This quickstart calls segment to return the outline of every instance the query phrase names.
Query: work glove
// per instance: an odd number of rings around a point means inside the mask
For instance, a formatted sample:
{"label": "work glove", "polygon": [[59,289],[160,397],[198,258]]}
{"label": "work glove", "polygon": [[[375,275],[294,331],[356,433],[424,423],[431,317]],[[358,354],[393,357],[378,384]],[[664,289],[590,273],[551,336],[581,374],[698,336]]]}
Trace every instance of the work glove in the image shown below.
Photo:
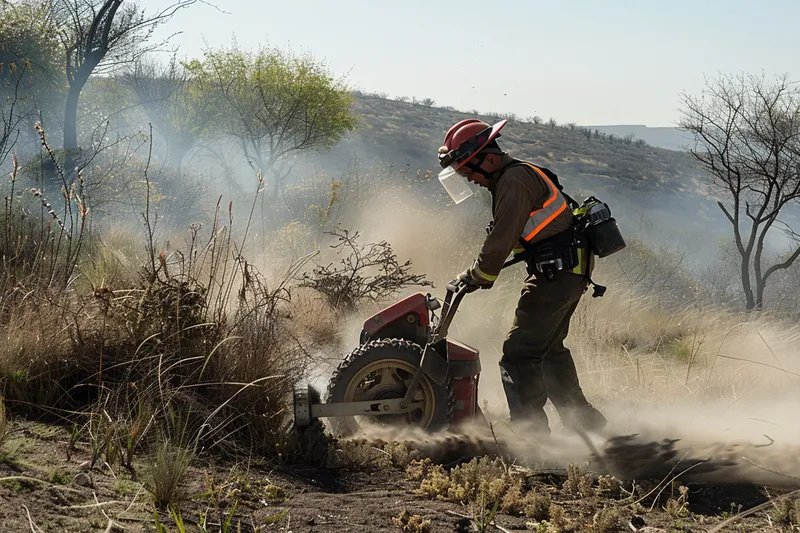
{"label": "work glove", "polygon": [[463,272],[451,283],[456,284],[461,281],[466,284],[468,288],[468,293],[478,289],[488,289],[493,286],[494,280],[488,279],[483,275],[477,265],[477,260],[472,266]]}

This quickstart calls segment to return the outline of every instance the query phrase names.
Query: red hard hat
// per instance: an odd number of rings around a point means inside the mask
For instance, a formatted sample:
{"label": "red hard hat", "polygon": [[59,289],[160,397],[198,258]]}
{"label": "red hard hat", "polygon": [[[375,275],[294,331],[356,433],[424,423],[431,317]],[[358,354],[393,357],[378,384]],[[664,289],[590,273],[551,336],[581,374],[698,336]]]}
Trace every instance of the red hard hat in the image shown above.
{"label": "red hard hat", "polygon": [[499,135],[500,130],[508,123],[506,119],[492,126],[475,118],[460,121],[451,127],[445,135],[444,144],[440,150],[440,163],[443,167],[452,166],[456,170],[462,166]]}

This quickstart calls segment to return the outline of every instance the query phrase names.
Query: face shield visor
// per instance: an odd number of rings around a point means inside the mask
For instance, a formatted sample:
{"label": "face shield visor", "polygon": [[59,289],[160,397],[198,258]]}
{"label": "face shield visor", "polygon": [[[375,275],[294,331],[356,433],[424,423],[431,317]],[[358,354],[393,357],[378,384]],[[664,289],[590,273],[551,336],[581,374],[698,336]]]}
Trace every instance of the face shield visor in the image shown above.
{"label": "face shield visor", "polygon": [[465,178],[458,173],[453,166],[448,166],[438,174],[438,178],[442,186],[456,204],[458,204],[470,197],[473,193],[472,189]]}

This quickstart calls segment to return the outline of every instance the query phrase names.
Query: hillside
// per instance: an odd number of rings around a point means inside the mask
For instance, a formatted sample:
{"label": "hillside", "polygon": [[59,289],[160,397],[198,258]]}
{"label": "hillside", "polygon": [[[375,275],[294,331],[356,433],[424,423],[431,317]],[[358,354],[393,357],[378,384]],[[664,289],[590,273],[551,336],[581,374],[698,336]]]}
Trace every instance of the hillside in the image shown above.
{"label": "hillside", "polygon": [[688,134],[674,127],[650,127],[643,125],[623,125],[598,125],[588,126],[593,130],[597,130],[602,133],[611,134],[620,137],[624,137],[628,135],[633,135],[636,139],[640,139],[653,146],[673,150],[682,151],[692,144],[692,137]]}
{"label": "hillside", "polygon": [[[709,228],[726,229],[720,220],[717,207],[710,201],[702,173],[689,154],[650,146],[646,144],[586,135],[581,128],[524,122],[511,118],[500,139],[501,146],[515,156],[549,168],[561,177],[567,189],[579,195],[596,194],[612,204],[618,218],[635,217],[644,214],[655,221],[668,222],[680,217],[683,228],[706,232]],[[473,115],[445,108],[431,107],[358,94],[354,108],[359,117],[359,128],[345,138],[330,152],[319,155],[314,163],[331,173],[343,172],[356,158],[363,164],[391,164],[395,167],[439,171],[435,156],[446,131],[453,123]],[[490,123],[502,117],[478,115],[482,119]]]}

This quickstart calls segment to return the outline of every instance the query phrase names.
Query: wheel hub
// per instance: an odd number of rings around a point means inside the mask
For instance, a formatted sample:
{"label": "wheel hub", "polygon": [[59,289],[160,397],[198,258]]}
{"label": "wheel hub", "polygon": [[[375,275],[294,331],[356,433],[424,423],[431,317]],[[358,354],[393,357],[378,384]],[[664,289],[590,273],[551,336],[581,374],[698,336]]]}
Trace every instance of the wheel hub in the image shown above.
{"label": "wheel hub", "polygon": [[[417,368],[402,360],[384,360],[375,362],[366,366],[351,379],[345,394],[345,401],[361,401],[395,399],[403,398]],[[412,401],[422,402],[422,406],[406,414],[384,415],[369,417],[360,417],[372,419],[371,422],[389,425],[408,424],[427,426],[433,414],[433,392],[427,380],[422,380],[412,395]]]}

